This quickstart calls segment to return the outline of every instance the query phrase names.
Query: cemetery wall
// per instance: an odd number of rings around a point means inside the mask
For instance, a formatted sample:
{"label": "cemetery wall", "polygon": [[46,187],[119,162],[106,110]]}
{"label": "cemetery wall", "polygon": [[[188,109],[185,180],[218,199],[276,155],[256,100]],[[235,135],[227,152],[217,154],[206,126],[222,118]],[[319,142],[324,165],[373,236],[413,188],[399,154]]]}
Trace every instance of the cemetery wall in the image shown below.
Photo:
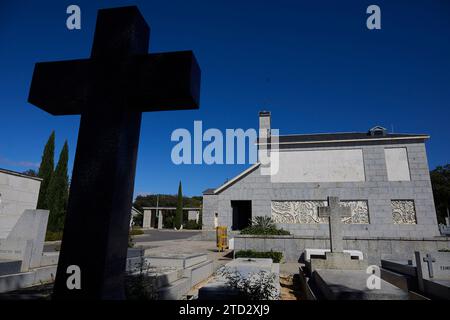
{"label": "cemetery wall", "polygon": [[16,223],[22,213],[28,209],[36,209],[40,186],[41,179],[27,176],[19,173],[13,172],[8,170],[0,169],[0,192],[1,196],[0,205],[0,217],[2,217],[2,222],[0,225],[0,239],[6,238],[8,234]]}
{"label": "cemetery wall", "polygon": [[[378,238],[374,237],[344,237],[344,249],[349,250],[358,250],[362,251],[369,264],[380,264],[383,255],[391,255],[401,259],[414,259],[414,251],[426,251],[433,252],[444,249],[450,250],[450,237],[419,238],[383,237]],[[236,235],[234,238],[234,247],[235,251],[244,250],[267,251],[276,251],[283,252],[283,256],[287,262],[294,262],[303,261],[302,254],[306,248],[329,249],[329,237],[287,236],[271,236],[267,237],[244,235]]]}

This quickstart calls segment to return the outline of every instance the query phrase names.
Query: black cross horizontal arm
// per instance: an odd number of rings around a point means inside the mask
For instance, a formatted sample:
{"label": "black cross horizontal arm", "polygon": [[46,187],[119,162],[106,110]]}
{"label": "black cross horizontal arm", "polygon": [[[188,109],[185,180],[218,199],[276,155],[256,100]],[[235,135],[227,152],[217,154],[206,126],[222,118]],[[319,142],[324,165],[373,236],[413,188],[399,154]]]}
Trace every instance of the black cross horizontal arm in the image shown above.
{"label": "black cross horizontal arm", "polygon": [[131,56],[120,60],[105,60],[91,59],[36,63],[28,101],[53,115],[70,115],[81,114],[84,108],[89,106],[91,97],[104,93],[125,102],[128,110],[145,112],[149,111],[194,109],[198,108],[199,103],[200,69],[192,51],[180,51],[174,52]]}

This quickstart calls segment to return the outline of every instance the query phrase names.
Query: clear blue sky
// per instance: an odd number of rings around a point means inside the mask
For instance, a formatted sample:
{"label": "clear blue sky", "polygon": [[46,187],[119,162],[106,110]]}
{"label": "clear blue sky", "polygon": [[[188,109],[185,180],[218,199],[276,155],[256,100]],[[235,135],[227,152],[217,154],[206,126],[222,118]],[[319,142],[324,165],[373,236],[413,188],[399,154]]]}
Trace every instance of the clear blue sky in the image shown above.
{"label": "clear blue sky", "polygon": [[[0,167],[20,171],[35,167],[39,164],[43,147],[51,131],[56,130],[56,158],[65,139],[69,141],[71,168],[74,155],[79,123],[79,116],[54,117],[26,102],[34,63],[40,61],[50,61],[90,57],[96,12],[100,8],[137,4],[151,27],[150,52],[158,52],[193,49],[202,69],[201,109],[192,111],[145,113],[143,118],[135,187],[135,193],[177,193],[178,180],[182,179],[185,195],[199,195],[205,188],[218,186],[248,166],[240,165],[173,165],[169,155],[175,143],[170,141],[171,132],[177,128],[193,129],[193,120],[202,120],[204,128],[256,128],[258,111],[265,108],[272,111],[272,125],[283,134],[326,132],[365,131],[376,123],[403,133],[428,133],[432,138],[427,144],[430,167],[450,162],[450,108],[450,0],[334,1],[270,1],[252,0],[106,1],[94,0],[54,1],[0,1]],[[78,4],[82,11],[82,30],[70,31],[65,28],[66,9],[69,4]],[[380,5],[382,15],[382,30],[370,31],[366,29],[366,7],[371,4]]]}

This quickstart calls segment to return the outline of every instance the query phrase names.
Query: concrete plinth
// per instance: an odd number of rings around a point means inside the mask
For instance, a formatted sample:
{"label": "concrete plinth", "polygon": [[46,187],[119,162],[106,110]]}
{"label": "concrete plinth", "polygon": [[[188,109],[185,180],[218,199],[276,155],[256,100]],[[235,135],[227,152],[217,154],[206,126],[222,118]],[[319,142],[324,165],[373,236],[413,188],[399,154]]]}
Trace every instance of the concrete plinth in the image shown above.
{"label": "concrete plinth", "polygon": [[404,291],[381,279],[380,280],[380,289],[369,289],[367,286],[367,280],[369,276],[366,272],[358,270],[316,270],[313,274],[313,278],[323,298],[329,300],[408,300],[409,296],[408,292]]}
{"label": "concrete plinth", "polygon": [[318,269],[327,269],[350,270],[365,270],[367,267],[367,261],[365,260],[352,259],[350,253],[338,252],[325,252],[325,259],[319,259],[311,258],[307,264],[309,267],[311,273]]}

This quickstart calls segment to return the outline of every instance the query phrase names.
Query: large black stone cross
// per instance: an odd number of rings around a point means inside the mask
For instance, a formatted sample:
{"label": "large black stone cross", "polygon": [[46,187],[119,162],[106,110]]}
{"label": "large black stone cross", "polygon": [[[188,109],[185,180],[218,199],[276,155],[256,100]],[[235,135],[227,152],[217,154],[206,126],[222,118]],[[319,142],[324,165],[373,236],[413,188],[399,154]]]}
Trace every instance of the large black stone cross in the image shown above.
{"label": "large black stone cross", "polygon": [[[124,299],[124,288],[123,284],[126,262],[129,226],[142,112],[199,108],[200,70],[192,51],[155,54],[148,54],[149,35],[150,30],[137,6],[99,10],[91,55],[90,59],[42,63],[36,63],[29,96],[29,102],[54,115],[66,115],[81,114],[81,119],[66,219],[54,290],[54,298],[65,299]],[[81,289],[68,289],[67,280],[73,280],[67,270],[70,265],[79,266],[81,273]]]}

